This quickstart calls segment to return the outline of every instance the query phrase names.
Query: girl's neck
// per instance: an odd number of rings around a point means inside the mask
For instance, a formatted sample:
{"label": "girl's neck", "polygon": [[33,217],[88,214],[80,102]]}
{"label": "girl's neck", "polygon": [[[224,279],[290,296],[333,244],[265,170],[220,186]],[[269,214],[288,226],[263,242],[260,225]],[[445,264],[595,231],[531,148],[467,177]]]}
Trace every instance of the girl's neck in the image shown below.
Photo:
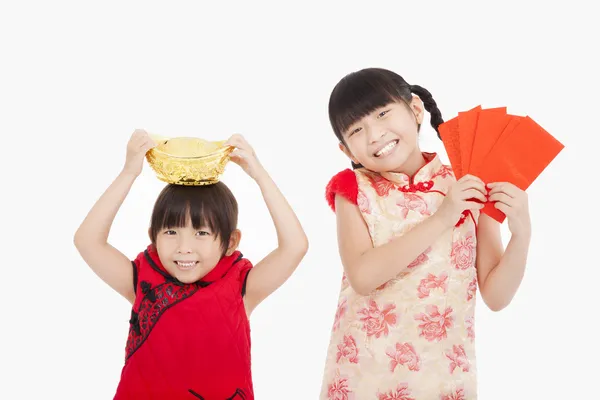
{"label": "girl's neck", "polygon": [[413,178],[416,173],[427,163],[427,161],[420,150],[416,150],[413,154],[411,154],[407,160],[398,168],[389,172],[396,173],[401,173],[406,175],[410,178]]}

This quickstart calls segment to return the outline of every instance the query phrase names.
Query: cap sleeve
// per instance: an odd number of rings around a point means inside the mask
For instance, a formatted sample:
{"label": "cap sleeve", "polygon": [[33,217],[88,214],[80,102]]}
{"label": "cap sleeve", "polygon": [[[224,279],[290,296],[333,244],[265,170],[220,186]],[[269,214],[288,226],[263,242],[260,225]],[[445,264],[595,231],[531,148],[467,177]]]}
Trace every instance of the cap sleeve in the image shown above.
{"label": "cap sleeve", "polygon": [[144,252],[140,252],[135,259],[131,260],[132,269],[133,273],[133,287],[134,293],[138,294],[137,293],[138,280],[140,273],[140,267],[142,259],[144,256]]}
{"label": "cap sleeve", "polygon": [[333,211],[335,211],[335,199],[336,195],[340,195],[355,205],[357,205],[358,187],[355,172],[349,169],[347,169],[335,175],[329,182],[326,188],[326,199],[328,204]]}

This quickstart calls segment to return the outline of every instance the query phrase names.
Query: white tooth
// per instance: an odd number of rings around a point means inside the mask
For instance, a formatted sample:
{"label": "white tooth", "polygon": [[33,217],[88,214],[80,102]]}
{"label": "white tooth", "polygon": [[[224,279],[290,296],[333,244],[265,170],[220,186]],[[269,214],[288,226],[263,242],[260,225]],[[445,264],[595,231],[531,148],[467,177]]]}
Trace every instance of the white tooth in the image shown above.
{"label": "white tooth", "polygon": [[197,263],[194,262],[190,262],[184,263],[186,262],[179,262],[178,260],[177,264],[185,268],[192,267]]}
{"label": "white tooth", "polygon": [[386,154],[392,149],[395,147],[396,143],[397,142],[391,142],[375,154],[378,156],[382,156],[380,155]]}

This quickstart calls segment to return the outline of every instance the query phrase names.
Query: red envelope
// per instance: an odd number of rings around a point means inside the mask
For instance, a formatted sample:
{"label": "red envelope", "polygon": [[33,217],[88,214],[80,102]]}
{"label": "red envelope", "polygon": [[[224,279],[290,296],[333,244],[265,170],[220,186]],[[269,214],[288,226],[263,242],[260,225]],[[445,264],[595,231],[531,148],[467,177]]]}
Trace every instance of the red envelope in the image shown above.
{"label": "red envelope", "polygon": [[469,173],[478,176],[479,170],[487,156],[503,133],[505,133],[507,127],[513,119],[520,120],[520,117],[511,116],[503,112],[495,112],[491,110],[484,110],[479,117],[477,129],[477,133],[475,136],[472,151],[470,164],[468,168]]}
{"label": "red envelope", "polygon": [[[480,178],[486,183],[499,182],[509,182],[525,191],[541,173],[563,149],[564,145],[557,140],[529,117],[524,117],[514,130],[506,135],[490,152],[483,165],[479,174]],[[501,223],[504,219],[504,214],[495,209],[492,204],[487,204],[483,211]]]}
{"label": "red envelope", "polygon": [[480,106],[465,112],[459,112],[458,116],[460,141],[461,159],[461,168],[463,172],[463,176],[470,172],[468,170],[470,163],[473,143],[477,126],[479,115],[481,112],[481,106]]}
{"label": "red envelope", "polygon": [[456,117],[438,126],[438,130],[449,158],[450,164],[457,179],[462,176],[461,165],[461,160],[458,124],[458,120]]}
{"label": "red envelope", "polygon": [[[460,132],[460,115],[448,121],[447,121],[438,128],[452,167],[456,179],[460,179],[465,173],[462,166],[462,156]],[[479,105],[464,113],[476,113],[481,110],[481,106]]]}
{"label": "red envelope", "polygon": [[[485,183],[500,182],[509,182],[525,191],[563,149],[563,145],[529,117],[514,116],[506,113],[506,107],[483,109],[477,106],[440,125],[439,130],[457,180],[467,174],[478,175]],[[488,202],[482,211],[502,224],[506,216]]]}
{"label": "red envelope", "polygon": [[479,121],[481,114],[499,114],[501,115],[506,114],[506,107],[487,109],[482,110],[480,106],[477,107],[466,112],[460,112],[458,117],[459,121],[460,140],[461,150],[461,168],[463,175],[471,173],[470,167],[473,150],[473,146],[475,141],[476,133],[480,132]]}

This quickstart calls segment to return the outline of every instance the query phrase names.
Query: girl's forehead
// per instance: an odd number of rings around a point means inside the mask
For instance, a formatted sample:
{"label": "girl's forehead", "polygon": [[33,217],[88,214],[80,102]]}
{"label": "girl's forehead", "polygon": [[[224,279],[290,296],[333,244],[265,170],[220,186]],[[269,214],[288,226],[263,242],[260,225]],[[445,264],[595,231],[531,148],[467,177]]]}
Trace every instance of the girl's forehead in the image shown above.
{"label": "girl's forehead", "polygon": [[400,108],[404,109],[406,105],[398,101],[393,101],[388,103],[374,108],[355,120],[350,126],[363,122],[365,122],[372,118],[377,116],[380,112],[388,108]]}

